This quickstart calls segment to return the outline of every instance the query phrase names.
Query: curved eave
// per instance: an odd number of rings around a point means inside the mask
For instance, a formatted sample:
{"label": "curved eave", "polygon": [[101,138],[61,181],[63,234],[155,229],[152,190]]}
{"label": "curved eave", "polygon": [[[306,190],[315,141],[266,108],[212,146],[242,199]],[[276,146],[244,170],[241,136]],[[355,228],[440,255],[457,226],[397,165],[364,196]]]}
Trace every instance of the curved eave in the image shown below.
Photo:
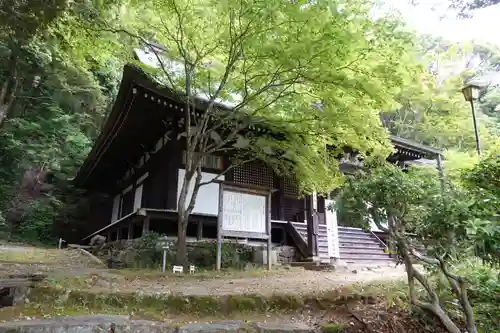
{"label": "curved eave", "polygon": [[103,128],[92,148],[73,180],[74,185],[78,187],[85,188],[86,179],[88,178],[92,166],[99,155],[103,153],[104,147],[109,140],[113,133],[117,131],[117,124],[122,113],[123,106],[126,104],[130,94],[129,93],[132,88],[134,73],[127,65],[124,68],[122,78],[117,96],[114,103],[111,111],[106,120]]}
{"label": "curved eave", "polygon": [[[171,90],[159,87],[139,68],[134,65],[128,64],[124,66],[122,78],[116,100],[101,132],[84,162],[73,181],[74,185],[80,188],[88,189],[95,186],[90,180],[96,170],[102,171],[103,157],[107,155],[107,161],[112,163],[114,157],[110,157],[108,151],[113,149],[120,153],[129,144],[134,145],[129,151],[138,155],[137,146],[143,144],[151,144],[152,136],[164,128],[160,107],[151,101],[148,106],[147,99],[138,100],[138,95],[145,91],[150,92],[171,101],[179,101],[179,95],[174,94]],[[150,131],[137,131],[141,126],[150,123],[154,129]],[[121,163],[117,157],[117,164]],[[134,122],[137,124],[134,131]],[[121,173],[121,169],[116,169]]]}
{"label": "curved eave", "polygon": [[432,147],[426,146],[416,142],[407,139],[392,135],[389,135],[389,139],[396,149],[396,151],[393,155],[397,154],[406,155],[408,158],[408,160],[415,160],[423,158],[431,159],[435,159],[439,156],[443,156],[443,151]]}
{"label": "curved eave", "polygon": [[[138,67],[129,64],[124,67],[122,80],[116,100],[101,132],[94,145],[72,182],[79,188],[101,191],[108,191],[117,184],[117,180],[137,161],[146,153],[151,152],[156,143],[165,133],[169,129],[178,124],[174,123],[185,115],[182,110],[184,99],[182,95],[157,84]],[[261,135],[265,133],[278,137],[282,137],[284,133],[275,133],[276,129],[267,128],[265,121],[257,122],[248,129]],[[207,101],[197,99],[194,103],[195,108],[200,111],[206,109]],[[223,106],[217,104],[218,108],[231,111]]]}

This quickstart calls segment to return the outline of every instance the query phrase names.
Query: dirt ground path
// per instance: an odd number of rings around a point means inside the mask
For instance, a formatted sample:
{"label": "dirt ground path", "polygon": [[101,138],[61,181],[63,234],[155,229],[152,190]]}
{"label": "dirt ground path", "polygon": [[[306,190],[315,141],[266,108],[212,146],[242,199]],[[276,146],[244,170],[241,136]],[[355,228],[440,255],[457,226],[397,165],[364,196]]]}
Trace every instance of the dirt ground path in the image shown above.
{"label": "dirt ground path", "polygon": [[179,277],[173,277],[148,281],[138,279],[125,283],[112,284],[115,291],[132,291],[150,294],[195,295],[219,295],[242,294],[257,294],[268,295],[277,293],[288,294],[309,294],[319,292],[331,291],[352,284],[403,279],[407,275],[403,267],[392,268],[385,267],[380,269],[366,270],[359,269],[351,271],[343,269],[335,272],[317,271],[311,271],[300,269],[295,269],[274,275],[269,276],[232,279],[210,279],[198,280]]}
{"label": "dirt ground path", "polygon": [[365,284],[403,280],[407,276],[404,267],[387,266],[375,268],[358,267],[350,269],[341,268],[336,271],[311,271],[300,268],[291,268],[287,270],[280,268],[270,274],[264,274],[260,276],[241,276],[237,277],[225,276],[188,275],[188,276],[168,274],[164,276],[158,274],[154,278],[137,275],[124,275],[115,271],[102,271],[87,275],[84,279],[79,278],[77,288],[99,293],[111,292],[126,293],[137,293],[147,295],[191,295],[195,296],[226,295],[259,294],[263,295],[282,294],[310,294],[331,291],[353,284]]}
{"label": "dirt ground path", "polygon": [[146,294],[179,295],[218,295],[241,294],[258,294],[267,295],[277,293],[310,294],[316,292],[331,291],[351,284],[404,279],[406,274],[404,268],[384,265],[373,268],[369,268],[361,266],[342,267],[335,271],[310,271],[299,268],[279,269],[272,274],[264,274],[260,276],[238,277],[224,276],[183,276],[170,274],[163,276],[158,274],[154,277],[137,275],[132,276],[101,267],[96,267],[92,260],[77,250],[38,249],[29,247],[13,246],[5,247],[0,245],[0,259],[18,259],[19,262],[7,261],[0,261],[0,276],[19,273],[45,273],[51,278],[59,278],[78,279],[78,287],[95,292],[134,292]]}

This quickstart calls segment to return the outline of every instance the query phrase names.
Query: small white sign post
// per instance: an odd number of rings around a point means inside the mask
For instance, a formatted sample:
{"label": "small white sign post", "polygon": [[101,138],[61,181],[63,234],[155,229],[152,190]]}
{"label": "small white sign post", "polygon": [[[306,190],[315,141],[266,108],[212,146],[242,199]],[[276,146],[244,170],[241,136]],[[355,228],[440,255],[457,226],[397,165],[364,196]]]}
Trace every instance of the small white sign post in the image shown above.
{"label": "small white sign post", "polygon": [[162,250],[163,254],[162,263],[162,272],[165,273],[166,271],[166,262],[167,250],[169,250],[170,246],[170,242],[165,238],[161,238],[157,241],[156,246],[156,247],[158,250]]}
{"label": "small white sign post", "polygon": [[246,187],[243,185],[231,185],[220,183],[218,219],[217,224],[217,249],[216,268],[219,272],[221,268],[222,256],[222,243],[224,237],[247,238],[267,240],[267,264],[269,271],[272,265],[271,260],[272,245],[271,240],[271,207],[270,203],[271,199],[271,191]]}

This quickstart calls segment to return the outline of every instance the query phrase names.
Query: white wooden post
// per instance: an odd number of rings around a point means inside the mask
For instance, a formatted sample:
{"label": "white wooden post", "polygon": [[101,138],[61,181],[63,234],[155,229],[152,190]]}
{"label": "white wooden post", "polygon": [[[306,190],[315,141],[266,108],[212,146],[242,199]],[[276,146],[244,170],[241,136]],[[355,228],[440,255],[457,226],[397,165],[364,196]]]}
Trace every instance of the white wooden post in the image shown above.
{"label": "white wooden post", "polygon": [[147,217],[143,220],[142,231],[142,235],[141,235],[142,237],[145,233],[149,232],[150,222],[149,217],[145,216]]}
{"label": "white wooden post", "polygon": [[162,272],[165,273],[166,271],[166,258],[167,252],[164,248],[163,253],[162,268]]}
{"label": "white wooden post", "polygon": [[121,195],[119,194],[115,196],[115,197],[113,200],[113,204],[111,221],[110,223],[114,222],[119,219],[119,214]]}
{"label": "white wooden post", "polygon": [[334,263],[339,263],[340,259],[340,248],[339,241],[338,228],[337,213],[334,207],[335,201],[333,200],[325,200],[325,217],[327,228],[327,233],[328,251],[330,259]]}
{"label": "white wooden post", "polygon": [[142,209],[142,202],[143,186],[141,183],[136,189],[134,194],[134,198],[133,211],[138,211],[141,207]]}

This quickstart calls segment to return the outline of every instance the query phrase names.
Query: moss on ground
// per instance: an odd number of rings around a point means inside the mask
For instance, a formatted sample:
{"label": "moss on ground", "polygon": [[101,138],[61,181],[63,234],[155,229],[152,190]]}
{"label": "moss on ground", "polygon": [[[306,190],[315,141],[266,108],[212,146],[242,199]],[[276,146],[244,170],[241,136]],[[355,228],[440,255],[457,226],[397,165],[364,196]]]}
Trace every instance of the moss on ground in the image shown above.
{"label": "moss on ground", "polygon": [[330,323],[321,326],[321,332],[324,333],[343,333],[344,331],[344,325],[336,323]]}

